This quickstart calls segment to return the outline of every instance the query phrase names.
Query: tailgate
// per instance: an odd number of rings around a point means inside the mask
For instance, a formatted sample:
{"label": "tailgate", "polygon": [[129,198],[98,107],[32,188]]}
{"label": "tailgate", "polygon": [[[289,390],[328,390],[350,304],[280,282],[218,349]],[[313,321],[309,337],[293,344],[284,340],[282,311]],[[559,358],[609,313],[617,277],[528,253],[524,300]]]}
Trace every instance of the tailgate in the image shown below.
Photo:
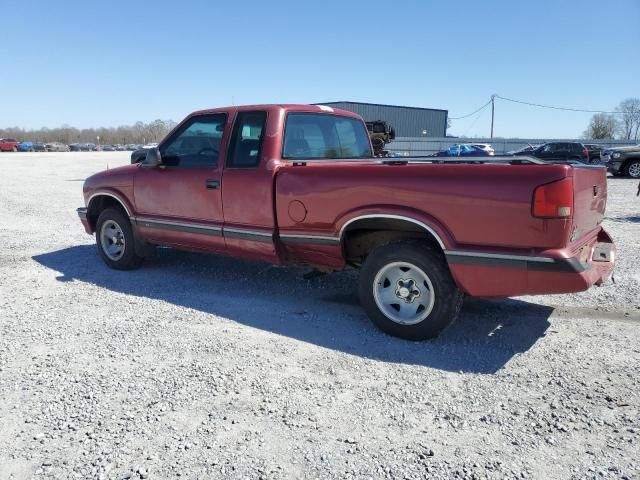
{"label": "tailgate", "polygon": [[604,216],[607,197],[607,183],[606,168],[599,166],[573,166],[574,205],[573,221],[571,233],[570,243],[576,242],[599,226]]}

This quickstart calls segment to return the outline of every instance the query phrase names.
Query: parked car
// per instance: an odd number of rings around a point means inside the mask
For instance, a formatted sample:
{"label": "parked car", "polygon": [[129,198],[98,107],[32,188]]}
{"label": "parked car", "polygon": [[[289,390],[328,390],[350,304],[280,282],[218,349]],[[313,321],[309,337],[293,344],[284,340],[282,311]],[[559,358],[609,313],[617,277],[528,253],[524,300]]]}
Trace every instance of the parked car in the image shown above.
{"label": "parked car", "polygon": [[472,144],[473,147],[479,148],[487,152],[489,156],[495,155],[495,151],[491,144]]}
{"label": "parked car", "polygon": [[507,152],[507,155],[526,155],[534,150],[540,146],[538,145],[530,144],[522,148],[510,151]]}
{"label": "parked car", "polygon": [[640,144],[633,146],[629,146],[610,148],[603,150],[601,156],[602,163],[606,165],[609,172],[616,176],[624,175],[633,178],[640,178]]}
{"label": "parked car", "polygon": [[120,270],[134,269],[159,246],[203,251],[284,265],[308,265],[324,271],[358,268],[360,302],[373,322],[387,333],[414,340],[434,337],[451,323],[458,314],[464,295],[486,297],[575,292],[606,281],[614,270],[615,246],[601,224],[605,211],[607,184],[605,168],[534,161],[511,166],[509,159],[453,163],[437,158],[375,159],[364,121],[354,113],[323,106],[295,105],[264,105],[203,110],[189,115],[159,146],[149,150],[144,163],[109,169],[89,177],[82,186],[86,205],[77,211],[87,233],[96,235],[98,254],[109,267]]}
{"label": "parked car", "polygon": [[102,147],[102,151],[114,151],[116,150],[113,145],[103,145]]}
{"label": "parked car", "polygon": [[475,145],[469,144],[458,144],[452,146],[445,150],[442,150],[434,154],[434,156],[459,157],[469,157],[488,156],[493,155],[493,152],[490,152],[485,149]]}
{"label": "parked car", "polygon": [[18,144],[18,151],[25,152],[30,152],[34,151],[33,148],[33,142],[29,141],[23,141]]}
{"label": "parked car", "polygon": [[65,152],[70,151],[70,147],[68,145],[58,142],[52,142],[46,144],[46,150],[49,152]]}
{"label": "parked car", "polygon": [[125,149],[129,151],[133,151],[137,149],[138,148],[137,145],[133,144],[127,144],[125,148]]}
{"label": "parked car", "polygon": [[74,143],[69,145],[70,149],[70,151],[95,151],[97,147],[96,146],[95,144],[85,143]]}
{"label": "parked car", "polygon": [[598,144],[584,144],[584,147],[587,149],[589,157],[589,163],[597,163],[601,160],[600,159],[602,148],[602,146]]}
{"label": "parked car", "polygon": [[19,143],[18,141],[14,139],[9,138],[7,139],[0,139],[0,151],[10,151],[17,152]]}
{"label": "parked car", "polygon": [[41,142],[34,142],[32,145],[32,151],[37,152],[46,152],[46,144]]}
{"label": "parked car", "polygon": [[541,145],[525,154],[539,158],[546,161],[577,161],[585,163],[588,163],[589,155],[588,151],[583,144],[575,142],[550,142]]}
{"label": "parked car", "polygon": [[116,151],[125,151],[126,149],[126,147],[125,146],[120,144],[115,144],[114,147]]}

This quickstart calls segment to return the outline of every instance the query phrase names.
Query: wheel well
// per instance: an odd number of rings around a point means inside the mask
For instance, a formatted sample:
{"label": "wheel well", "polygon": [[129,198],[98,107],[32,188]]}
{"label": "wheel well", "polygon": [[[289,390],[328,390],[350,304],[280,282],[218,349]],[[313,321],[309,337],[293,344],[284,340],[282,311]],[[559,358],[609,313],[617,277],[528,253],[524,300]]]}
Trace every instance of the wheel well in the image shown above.
{"label": "wheel well", "polygon": [[87,212],[87,219],[94,230],[95,230],[98,218],[101,212],[107,208],[114,208],[118,209],[127,217],[129,216],[126,210],[120,201],[113,197],[108,195],[100,195],[92,198],[89,204]]}
{"label": "wheel well", "polygon": [[419,224],[406,220],[391,218],[370,218],[360,220],[348,225],[342,235],[343,252],[348,263],[357,265],[363,262],[367,255],[376,248],[394,241],[410,239],[422,240],[431,244],[436,251],[443,251],[440,241],[434,235]]}

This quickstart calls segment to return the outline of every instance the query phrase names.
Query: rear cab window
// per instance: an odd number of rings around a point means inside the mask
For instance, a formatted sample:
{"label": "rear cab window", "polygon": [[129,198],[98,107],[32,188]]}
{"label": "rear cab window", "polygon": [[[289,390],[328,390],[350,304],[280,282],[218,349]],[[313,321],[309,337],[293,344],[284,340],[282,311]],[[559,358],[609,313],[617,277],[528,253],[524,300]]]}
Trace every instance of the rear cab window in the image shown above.
{"label": "rear cab window", "polygon": [[372,153],[368,134],[363,122],[355,118],[321,113],[289,112],[286,119],[283,149],[282,154],[282,159],[301,160],[344,159],[372,158]]}
{"label": "rear cab window", "polygon": [[243,111],[238,113],[235,122],[228,155],[227,168],[251,168],[255,167],[259,164],[262,149],[263,137],[267,115],[267,111]]}

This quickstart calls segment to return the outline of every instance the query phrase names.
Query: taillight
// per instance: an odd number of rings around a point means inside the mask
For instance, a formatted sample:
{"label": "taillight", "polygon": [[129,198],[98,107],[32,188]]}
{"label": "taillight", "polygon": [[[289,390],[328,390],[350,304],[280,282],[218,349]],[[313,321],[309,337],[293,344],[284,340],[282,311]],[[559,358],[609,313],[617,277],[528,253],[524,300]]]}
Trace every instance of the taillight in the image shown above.
{"label": "taillight", "polygon": [[533,216],[541,218],[566,218],[571,216],[573,204],[573,187],[572,178],[566,178],[561,180],[538,186],[534,192],[532,211]]}

